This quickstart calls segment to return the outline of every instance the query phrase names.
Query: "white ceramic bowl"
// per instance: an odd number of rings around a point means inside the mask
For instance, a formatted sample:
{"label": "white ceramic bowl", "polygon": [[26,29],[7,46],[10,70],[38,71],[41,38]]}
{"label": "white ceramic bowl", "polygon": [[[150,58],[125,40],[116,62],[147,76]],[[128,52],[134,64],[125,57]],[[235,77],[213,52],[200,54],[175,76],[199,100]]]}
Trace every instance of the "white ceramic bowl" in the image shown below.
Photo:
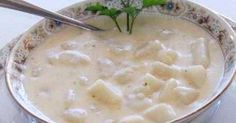
{"label": "white ceramic bowl", "polygon": [[[187,114],[171,121],[172,122],[186,122],[190,121],[195,118],[200,114],[208,109],[225,91],[230,85],[232,81],[235,72],[236,52],[236,37],[234,32],[228,23],[221,17],[216,13],[202,6],[187,0],[171,0],[164,6],[160,6],[149,8],[146,12],[160,15],[173,18],[186,20],[195,24],[200,27],[204,30],[208,32],[211,36],[215,38],[216,42],[220,45],[225,61],[224,75],[220,83],[212,94],[205,102],[202,106]],[[41,44],[47,38],[54,33],[64,29],[66,26],[61,23],[55,21],[47,20],[42,20],[41,22],[34,26],[22,36],[13,49],[9,57],[7,62],[6,73],[6,79],[9,90],[12,96],[15,100],[21,107],[24,110],[29,114],[34,121],[38,122],[54,122],[42,113],[36,108],[31,103],[28,99],[23,87],[21,75],[23,70],[23,66],[28,56],[34,48]],[[85,11],[84,9],[89,2],[92,2],[89,0],[88,1],[79,3],[62,10],[60,13],[76,19],[86,19],[92,17],[91,13]],[[111,6],[116,7],[118,6],[116,0],[96,0],[98,1]],[[137,3],[142,0],[136,0]]]}

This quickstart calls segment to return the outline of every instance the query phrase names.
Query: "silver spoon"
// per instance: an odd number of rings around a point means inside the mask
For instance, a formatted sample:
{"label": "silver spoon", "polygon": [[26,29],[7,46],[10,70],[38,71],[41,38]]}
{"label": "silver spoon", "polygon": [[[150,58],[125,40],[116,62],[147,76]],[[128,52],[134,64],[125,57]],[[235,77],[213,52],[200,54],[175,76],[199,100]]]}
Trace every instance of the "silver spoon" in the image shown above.
{"label": "silver spoon", "polygon": [[86,24],[82,22],[66,16],[50,11],[37,6],[29,3],[25,1],[21,0],[0,0],[0,7],[2,7],[7,8],[24,12],[37,15],[51,19],[64,23],[69,25],[78,27],[84,29],[94,31],[104,31],[101,29],[88,24]]}

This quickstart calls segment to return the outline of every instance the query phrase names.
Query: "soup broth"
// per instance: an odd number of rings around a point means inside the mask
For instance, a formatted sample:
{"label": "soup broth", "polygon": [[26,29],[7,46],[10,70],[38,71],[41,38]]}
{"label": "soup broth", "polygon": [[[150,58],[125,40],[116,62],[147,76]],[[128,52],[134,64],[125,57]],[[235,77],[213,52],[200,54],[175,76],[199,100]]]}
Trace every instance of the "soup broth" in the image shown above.
{"label": "soup broth", "polygon": [[110,31],[98,32],[93,32],[85,31],[69,27],[53,35],[32,51],[25,64],[26,68],[24,72],[24,86],[27,93],[28,97],[36,107],[52,120],[61,123],[153,123],[163,123],[175,119],[192,111],[200,106],[210,97],[222,76],[224,65],[224,60],[220,48],[212,37],[208,33],[192,23],[182,20],[177,20],[161,17],[142,15],[137,19],[132,35],[118,32],[114,27],[113,23],[108,18],[99,17],[89,21],[94,25],[98,25],[102,28],[106,28]]}

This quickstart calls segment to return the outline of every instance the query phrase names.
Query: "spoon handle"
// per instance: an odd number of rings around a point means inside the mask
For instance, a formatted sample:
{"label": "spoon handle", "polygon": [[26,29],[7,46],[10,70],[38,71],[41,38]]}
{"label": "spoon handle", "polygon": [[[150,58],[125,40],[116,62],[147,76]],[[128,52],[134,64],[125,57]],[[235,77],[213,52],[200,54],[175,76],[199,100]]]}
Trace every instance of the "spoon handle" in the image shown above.
{"label": "spoon handle", "polygon": [[66,16],[50,11],[37,6],[22,0],[0,0],[0,7],[2,7],[16,10],[28,13],[33,14],[44,17],[58,21],[69,25],[78,27],[84,29],[94,31],[102,31],[102,29],[98,28],[88,24],[86,24],[82,22]]}

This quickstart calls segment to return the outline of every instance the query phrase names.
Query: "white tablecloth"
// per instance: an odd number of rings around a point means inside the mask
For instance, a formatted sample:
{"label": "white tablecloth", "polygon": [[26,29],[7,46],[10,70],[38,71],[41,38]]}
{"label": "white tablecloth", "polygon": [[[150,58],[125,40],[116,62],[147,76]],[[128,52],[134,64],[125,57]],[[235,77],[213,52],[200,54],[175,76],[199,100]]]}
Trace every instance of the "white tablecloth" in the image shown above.
{"label": "white tablecloth", "polygon": [[[27,30],[30,27],[39,21],[41,18],[36,16],[23,13],[10,10],[6,9],[0,8],[0,48],[1,48],[9,41],[13,38]],[[232,123],[236,122],[236,110],[235,106],[236,102],[236,95],[231,92],[236,92],[236,87],[235,83],[231,86],[231,90],[235,90],[233,91],[228,91],[225,98],[222,100],[223,104],[216,115],[214,117],[211,123]],[[193,0],[200,3],[218,12],[235,20],[236,20],[236,0],[228,0],[224,1],[220,0]],[[60,9],[71,4],[81,1],[82,0],[28,0],[28,1],[51,10],[55,11]]]}

